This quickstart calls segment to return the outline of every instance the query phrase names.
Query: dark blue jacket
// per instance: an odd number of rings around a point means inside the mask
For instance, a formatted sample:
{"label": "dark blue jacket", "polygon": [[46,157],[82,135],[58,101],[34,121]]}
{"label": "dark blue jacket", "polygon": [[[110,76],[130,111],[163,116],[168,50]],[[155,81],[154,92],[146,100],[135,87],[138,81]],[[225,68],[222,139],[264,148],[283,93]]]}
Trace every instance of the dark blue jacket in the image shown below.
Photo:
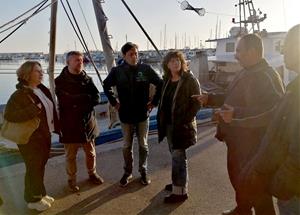
{"label": "dark blue jacket", "polygon": [[156,85],[156,92],[151,102],[155,106],[157,106],[160,96],[162,85],[162,80],[158,73],[153,70],[152,67],[146,64],[140,63],[135,66],[132,66],[124,62],[122,64],[113,68],[104,81],[104,91],[109,100],[110,104],[114,107],[117,103],[116,96],[112,90],[112,87],[116,87],[118,95],[118,99],[120,104],[119,115],[120,121],[124,123],[136,123],[141,122],[147,119],[148,117],[147,103],[150,101],[149,94],[149,90],[150,84]]}

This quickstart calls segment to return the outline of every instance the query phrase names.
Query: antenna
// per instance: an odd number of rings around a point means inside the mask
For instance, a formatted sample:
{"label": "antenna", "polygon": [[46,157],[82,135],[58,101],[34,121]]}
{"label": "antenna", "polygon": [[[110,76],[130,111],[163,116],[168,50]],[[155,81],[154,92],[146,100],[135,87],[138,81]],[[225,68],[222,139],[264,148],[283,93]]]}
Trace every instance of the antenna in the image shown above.
{"label": "antenna", "polygon": [[[262,15],[262,13],[260,9],[256,10],[254,7],[253,1],[251,0],[239,0],[239,3],[235,5],[235,7],[239,6],[239,20],[237,23],[233,17],[232,22],[235,24],[240,24],[240,34],[242,33],[242,29],[241,28],[243,23],[246,31],[247,33],[248,31],[248,24],[250,24],[252,28],[252,32],[254,33],[256,32],[260,32],[260,22],[263,22],[267,17],[266,13]],[[248,18],[247,16],[248,14]]]}

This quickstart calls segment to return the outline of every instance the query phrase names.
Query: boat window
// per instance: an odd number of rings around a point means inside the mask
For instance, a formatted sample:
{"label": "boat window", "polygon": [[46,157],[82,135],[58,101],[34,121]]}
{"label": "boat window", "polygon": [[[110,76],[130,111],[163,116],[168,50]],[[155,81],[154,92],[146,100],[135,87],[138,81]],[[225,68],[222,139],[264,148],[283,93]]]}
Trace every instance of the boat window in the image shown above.
{"label": "boat window", "polygon": [[228,42],[230,43],[226,43],[226,52],[234,52],[235,50],[235,43],[233,42]]}

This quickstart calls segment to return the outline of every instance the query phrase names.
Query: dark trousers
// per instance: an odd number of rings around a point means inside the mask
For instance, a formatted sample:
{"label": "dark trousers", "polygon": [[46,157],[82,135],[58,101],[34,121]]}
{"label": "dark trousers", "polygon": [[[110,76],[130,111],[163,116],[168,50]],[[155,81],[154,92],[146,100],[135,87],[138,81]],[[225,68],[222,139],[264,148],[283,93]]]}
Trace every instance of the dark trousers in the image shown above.
{"label": "dark trousers", "polygon": [[35,202],[40,201],[42,197],[46,195],[46,192],[44,184],[44,180],[45,166],[49,157],[50,152],[51,138],[50,134],[49,134],[39,138],[31,138],[28,144],[22,145],[18,145],[19,149],[24,161],[26,167],[25,180],[25,185],[24,198],[26,202]]}
{"label": "dark trousers", "polygon": [[239,187],[238,178],[242,170],[245,165],[254,155],[260,143],[260,136],[251,135],[251,138],[243,138],[231,137],[233,138],[226,137],[226,143],[228,148],[227,161],[227,165],[229,176],[231,183],[235,190],[237,207],[240,214],[244,215],[248,214],[252,214],[251,209],[254,208],[256,215],[275,215],[275,212],[273,204],[272,197],[267,192],[262,189],[250,193],[248,189],[247,193],[243,188]]}

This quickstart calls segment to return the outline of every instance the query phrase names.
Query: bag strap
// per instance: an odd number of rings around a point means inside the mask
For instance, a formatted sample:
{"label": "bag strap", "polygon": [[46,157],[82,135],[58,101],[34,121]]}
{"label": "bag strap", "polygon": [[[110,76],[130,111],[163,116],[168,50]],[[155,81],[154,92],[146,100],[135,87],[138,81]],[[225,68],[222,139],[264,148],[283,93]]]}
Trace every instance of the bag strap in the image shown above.
{"label": "bag strap", "polygon": [[33,98],[29,95],[27,95],[30,100],[35,104],[36,104]]}

